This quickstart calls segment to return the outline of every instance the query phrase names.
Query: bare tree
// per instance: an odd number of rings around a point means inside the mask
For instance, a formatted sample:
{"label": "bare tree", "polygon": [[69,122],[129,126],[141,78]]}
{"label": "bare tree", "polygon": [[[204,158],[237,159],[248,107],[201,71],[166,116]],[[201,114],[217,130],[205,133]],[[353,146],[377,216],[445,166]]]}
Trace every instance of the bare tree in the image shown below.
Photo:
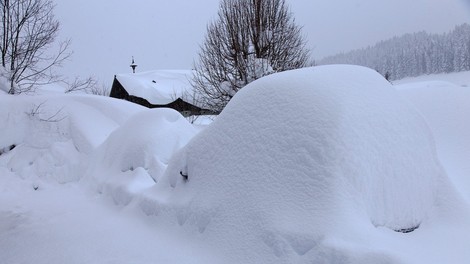
{"label": "bare tree", "polygon": [[269,74],[308,66],[310,52],[305,47],[306,42],[301,33],[301,27],[297,26],[290,10],[284,0],[222,0],[219,7],[218,18],[214,21],[208,24],[205,40],[201,46],[199,54],[199,60],[195,65],[195,72],[193,76],[192,83],[205,107],[215,111],[221,111],[237,91],[252,81]]}
{"label": "bare tree", "polygon": [[111,89],[109,84],[105,83],[101,83],[101,85],[95,85],[90,88],[92,89],[88,89],[86,92],[90,94],[104,96],[109,96],[110,94]]}
{"label": "bare tree", "polygon": [[80,91],[88,93],[92,93],[92,91],[96,89],[98,83],[96,79],[91,76],[85,79],[84,79],[77,77],[72,81],[64,81],[64,82],[67,87],[65,91],[65,93],[70,93]]}
{"label": "bare tree", "polygon": [[1,61],[2,66],[8,71],[10,86],[9,93],[13,94],[31,90],[34,85],[45,84],[59,80],[59,76],[55,74],[53,70],[56,66],[60,66],[71,54],[68,50],[70,44],[69,40],[59,43],[57,52],[53,54],[48,52],[53,45],[59,30],[59,23],[54,17],[53,11],[54,5],[51,0],[0,0],[2,21],[0,27],[0,33],[1,41],[0,45]]}

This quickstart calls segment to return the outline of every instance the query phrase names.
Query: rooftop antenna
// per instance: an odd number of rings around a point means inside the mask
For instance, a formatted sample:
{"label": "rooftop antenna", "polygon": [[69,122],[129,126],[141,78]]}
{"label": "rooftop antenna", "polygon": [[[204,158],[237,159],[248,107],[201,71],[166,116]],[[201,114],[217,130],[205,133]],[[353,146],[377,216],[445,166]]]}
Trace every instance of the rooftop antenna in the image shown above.
{"label": "rooftop antenna", "polygon": [[135,69],[137,66],[137,64],[135,64],[134,58],[132,55],[132,62],[130,66],[132,68],[133,72],[134,73],[135,73]]}

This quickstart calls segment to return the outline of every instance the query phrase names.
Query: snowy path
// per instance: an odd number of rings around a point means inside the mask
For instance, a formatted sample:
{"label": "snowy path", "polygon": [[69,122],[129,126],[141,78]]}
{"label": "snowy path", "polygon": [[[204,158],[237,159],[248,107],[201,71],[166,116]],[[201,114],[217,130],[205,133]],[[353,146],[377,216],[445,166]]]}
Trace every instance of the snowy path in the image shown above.
{"label": "snowy path", "polygon": [[[13,264],[18,263],[52,264],[75,263],[107,263],[111,264],[130,263],[218,263],[210,258],[201,249],[189,244],[188,240],[183,237],[177,237],[176,232],[166,232],[142,218],[111,205],[101,197],[92,195],[79,188],[77,183],[57,186],[50,186],[34,191],[30,184],[25,182],[1,186],[0,203],[0,255],[1,263]],[[22,185],[22,191],[18,189],[18,184]],[[20,180],[12,179],[10,183]],[[2,177],[9,176],[2,173]],[[18,195],[19,191],[24,195]]]}

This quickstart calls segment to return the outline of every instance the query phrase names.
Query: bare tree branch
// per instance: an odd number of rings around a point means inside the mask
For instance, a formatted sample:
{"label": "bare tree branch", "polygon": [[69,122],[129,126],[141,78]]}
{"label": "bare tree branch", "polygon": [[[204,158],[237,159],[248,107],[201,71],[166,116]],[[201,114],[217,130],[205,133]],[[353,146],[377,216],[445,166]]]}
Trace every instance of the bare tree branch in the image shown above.
{"label": "bare tree branch", "polygon": [[191,82],[203,103],[204,107],[218,112],[222,110],[235,94],[239,90],[252,81],[269,74],[308,66],[310,53],[305,47],[306,43],[301,33],[301,27],[297,26],[290,10],[284,0],[222,0],[219,7],[218,19],[208,24],[205,40],[200,48],[199,59],[195,66],[195,72]]}
{"label": "bare tree branch", "polygon": [[0,0],[2,22],[0,26],[1,44],[0,42],[1,64],[9,73],[10,89],[9,93],[14,94],[29,91],[36,85],[46,84],[54,82],[60,81],[60,76],[54,73],[53,69],[59,66],[72,55],[69,51],[70,40],[59,43],[58,49],[55,54],[50,54],[48,49],[52,48],[59,30],[59,23],[54,17],[53,11],[55,6],[51,0]]}
{"label": "bare tree branch", "polygon": [[44,113],[42,111],[46,102],[47,101],[44,101],[37,105],[34,105],[29,112],[25,113],[31,118],[35,118],[40,121],[45,122],[59,122],[68,117],[64,116],[60,117],[59,115],[62,113],[63,107],[57,111],[53,114],[46,117],[45,118],[41,117]]}
{"label": "bare tree branch", "polygon": [[110,85],[103,83],[100,85],[96,85],[91,87],[91,89],[89,89],[88,88],[87,93],[95,95],[105,96],[109,96],[111,90]]}
{"label": "bare tree branch", "polygon": [[65,93],[69,93],[73,92],[82,91],[88,93],[95,89],[95,86],[96,88],[98,82],[97,81],[94,77],[91,76],[85,79],[82,79],[78,77],[77,77],[72,81],[71,82],[65,81],[64,82],[67,86],[67,90],[66,88]]}

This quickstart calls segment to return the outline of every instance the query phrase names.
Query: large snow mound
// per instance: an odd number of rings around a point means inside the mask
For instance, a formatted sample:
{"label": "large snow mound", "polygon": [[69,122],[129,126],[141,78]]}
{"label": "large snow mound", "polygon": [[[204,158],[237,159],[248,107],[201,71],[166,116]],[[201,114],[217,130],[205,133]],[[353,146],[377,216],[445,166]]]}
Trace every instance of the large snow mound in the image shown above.
{"label": "large snow mound", "polygon": [[[292,260],[292,254],[318,260],[331,261],[318,245],[324,243],[328,234],[353,232],[359,241],[361,235],[383,227],[398,231],[415,228],[426,222],[436,209],[440,195],[439,185],[445,185],[445,175],[438,162],[432,137],[426,123],[413,107],[403,100],[389,83],[374,71],[363,67],[334,65],[303,69],[276,74],[257,80],[240,91],[213,124],[199,134],[181,151],[175,155],[164,176],[157,185],[155,193],[164,196],[159,198],[162,204],[170,203],[176,209],[178,222],[182,225],[189,223],[196,226],[199,231],[215,238],[216,244],[225,245],[232,256],[237,256],[237,261],[256,262],[254,255],[259,254],[266,262],[266,252],[272,251],[274,256]],[[149,212],[148,203],[144,199],[142,206]],[[372,257],[366,260],[379,261]]]}
{"label": "large snow mound", "polygon": [[[427,128],[414,106],[424,115],[435,136],[439,157],[460,192],[469,195],[466,158],[469,148],[466,122],[469,94],[465,88],[442,83],[419,84],[399,91],[403,98],[374,71],[362,67],[344,66],[325,66],[273,75],[255,82],[241,91],[213,124],[208,126],[192,139],[195,130],[177,112],[167,109],[152,110],[121,100],[95,96],[56,95],[42,96],[15,96],[0,94],[0,246],[0,253],[8,264],[35,259],[39,263],[63,263],[65,258],[81,262],[106,263],[134,259],[143,263],[167,262],[174,263],[469,263],[470,212],[468,201],[462,201],[447,180],[436,159],[433,141]],[[88,184],[127,208],[104,208],[97,196],[81,188]],[[153,246],[161,249],[146,253]],[[415,104],[411,108],[405,99]]]}
{"label": "large snow mound", "polygon": [[115,129],[131,114],[146,109],[140,106],[120,100],[104,97],[85,95],[65,95],[43,96],[12,95],[0,94],[0,121],[2,128],[0,132],[0,165],[4,166],[21,178],[25,179],[50,180],[63,183],[78,180],[82,173],[80,163],[83,155],[93,152],[109,135]]}
{"label": "large snow mound", "polygon": [[173,153],[183,147],[196,133],[196,129],[177,111],[167,108],[157,108],[137,113],[132,116],[123,124],[109,135],[106,140],[91,157],[91,163],[87,174],[93,183],[101,192],[105,192],[111,195],[117,203],[127,204],[132,199],[132,195],[154,184],[164,172]]}

